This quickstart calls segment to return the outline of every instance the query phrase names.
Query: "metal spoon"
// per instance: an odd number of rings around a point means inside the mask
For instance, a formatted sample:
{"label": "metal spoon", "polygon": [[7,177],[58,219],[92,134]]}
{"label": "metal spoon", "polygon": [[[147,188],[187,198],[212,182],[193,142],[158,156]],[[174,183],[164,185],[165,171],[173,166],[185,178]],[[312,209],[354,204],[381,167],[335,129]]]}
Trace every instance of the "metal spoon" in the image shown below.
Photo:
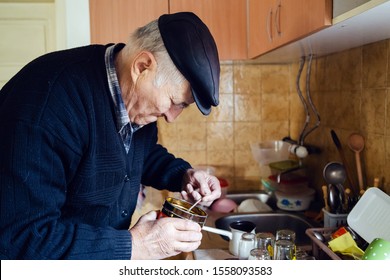
{"label": "metal spoon", "polygon": [[324,168],[323,172],[323,176],[325,180],[328,184],[334,184],[332,185],[342,184],[345,182],[346,178],[346,171],[344,165],[338,162],[329,162]]}
{"label": "metal spoon", "polygon": [[314,236],[319,240],[324,243],[326,242],[326,239],[322,233],[315,231],[313,231]]}
{"label": "metal spoon", "polygon": [[339,190],[336,186],[331,184],[330,186],[329,184],[329,190],[328,203],[330,207],[331,212],[334,213],[339,213],[340,211],[340,206],[341,204]]}
{"label": "metal spoon", "polygon": [[329,185],[328,190],[329,188],[329,197],[328,195],[329,205],[332,213],[336,213],[340,211],[340,207],[344,200],[344,188],[342,184],[346,181],[346,171],[344,165],[338,162],[329,162],[324,168],[323,173],[324,179]]}

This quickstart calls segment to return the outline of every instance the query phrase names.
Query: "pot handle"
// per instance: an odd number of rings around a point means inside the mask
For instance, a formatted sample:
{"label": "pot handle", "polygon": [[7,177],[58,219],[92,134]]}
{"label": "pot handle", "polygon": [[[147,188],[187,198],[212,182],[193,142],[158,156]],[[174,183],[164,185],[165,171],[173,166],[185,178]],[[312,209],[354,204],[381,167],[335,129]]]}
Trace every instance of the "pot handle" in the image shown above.
{"label": "pot handle", "polygon": [[233,236],[231,232],[229,231],[215,228],[206,226],[203,226],[202,229],[203,230],[213,233],[214,233],[226,236],[231,240],[232,240],[232,236]]}

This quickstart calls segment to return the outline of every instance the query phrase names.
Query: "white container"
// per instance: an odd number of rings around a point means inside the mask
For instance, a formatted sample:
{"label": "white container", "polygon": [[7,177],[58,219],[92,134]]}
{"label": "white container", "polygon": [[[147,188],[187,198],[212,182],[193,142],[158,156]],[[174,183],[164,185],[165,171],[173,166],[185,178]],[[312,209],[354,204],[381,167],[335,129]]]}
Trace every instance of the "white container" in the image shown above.
{"label": "white container", "polygon": [[347,222],[350,227],[365,240],[370,243],[376,238],[381,238],[390,241],[390,196],[378,188],[372,187],[367,189],[348,215]]}
{"label": "white container", "polygon": [[251,146],[252,154],[255,160],[261,165],[268,165],[269,163],[281,161],[289,159],[289,150],[290,144],[286,142],[279,140],[271,140],[273,141],[268,141],[257,143],[252,143]]}
{"label": "white container", "polygon": [[303,211],[308,209],[310,205],[310,203],[314,200],[315,190],[310,188],[306,188],[306,189],[298,193],[291,194],[278,191],[275,192],[275,196],[277,200],[277,207],[280,209],[290,211]]}

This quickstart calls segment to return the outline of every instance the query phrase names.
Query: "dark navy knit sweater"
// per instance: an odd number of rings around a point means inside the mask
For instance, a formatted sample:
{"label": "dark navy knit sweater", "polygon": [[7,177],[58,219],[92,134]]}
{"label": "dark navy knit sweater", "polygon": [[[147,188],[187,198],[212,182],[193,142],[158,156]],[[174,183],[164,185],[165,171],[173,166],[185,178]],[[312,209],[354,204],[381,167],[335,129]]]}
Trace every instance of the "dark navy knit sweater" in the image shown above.
{"label": "dark navy knit sweater", "polygon": [[131,236],[128,230],[135,207],[140,184],[173,191],[180,190],[183,173],[190,167],[188,163],[169,154],[165,148],[157,144],[157,125],[153,122],[134,133],[130,151],[126,154],[122,141],[116,130],[113,105],[108,86],[104,58],[106,46],[94,45],[49,54],[32,61],[7,83],[0,92],[0,259],[129,259],[131,255]]}

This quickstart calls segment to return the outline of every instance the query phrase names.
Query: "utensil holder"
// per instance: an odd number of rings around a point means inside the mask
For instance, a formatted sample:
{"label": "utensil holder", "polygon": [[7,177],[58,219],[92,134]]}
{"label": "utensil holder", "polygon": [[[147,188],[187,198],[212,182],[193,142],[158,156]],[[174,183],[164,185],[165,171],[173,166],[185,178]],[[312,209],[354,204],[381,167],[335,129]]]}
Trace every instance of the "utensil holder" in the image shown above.
{"label": "utensil holder", "polygon": [[348,213],[342,214],[335,214],[331,213],[325,209],[323,208],[322,210],[324,214],[324,226],[325,228],[329,228],[330,227],[335,228],[339,227],[343,225],[347,225],[347,221]]}

